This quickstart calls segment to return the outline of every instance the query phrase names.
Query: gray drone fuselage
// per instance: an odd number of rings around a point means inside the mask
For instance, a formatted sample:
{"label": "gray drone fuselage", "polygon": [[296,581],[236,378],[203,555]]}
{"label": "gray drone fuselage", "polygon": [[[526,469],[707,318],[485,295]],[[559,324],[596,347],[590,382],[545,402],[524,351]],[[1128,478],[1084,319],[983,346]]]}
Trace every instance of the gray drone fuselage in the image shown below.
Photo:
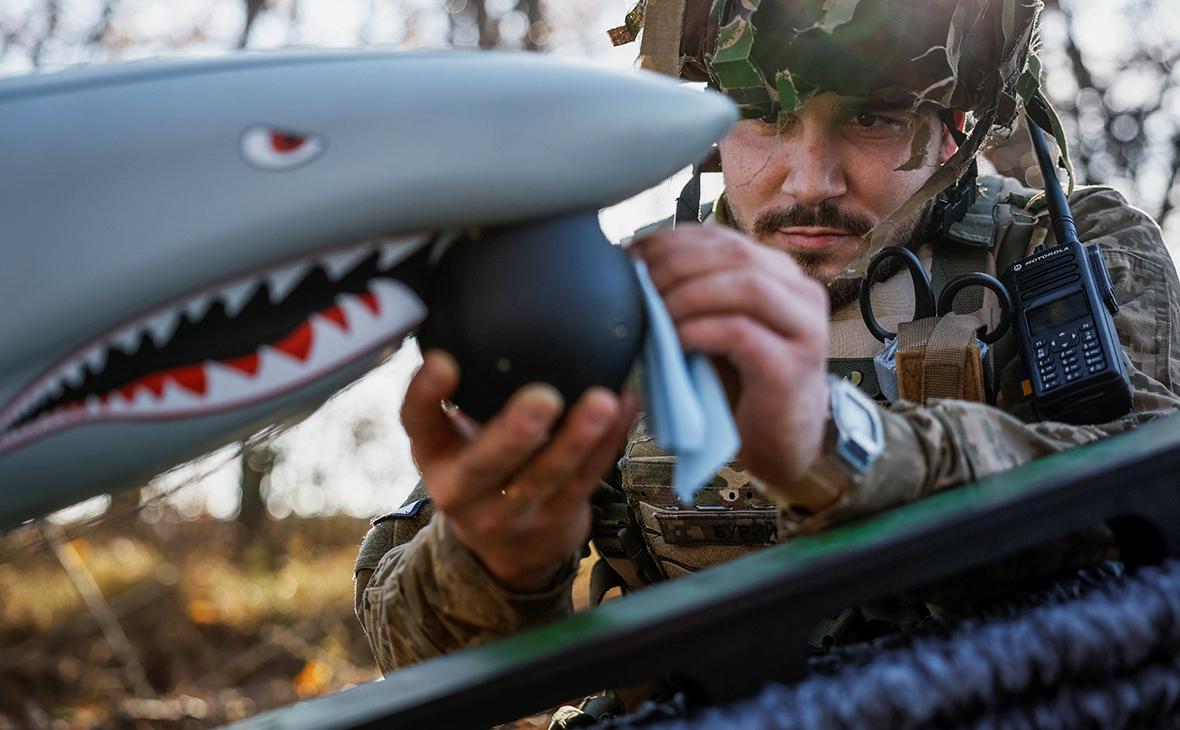
{"label": "gray drone fuselage", "polygon": [[[4,256],[0,272],[0,528],[98,493],[136,486],[162,470],[272,423],[305,413],[388,355],[423,318],[425,309],[410,287],[398,282],[398,267],[440,231],[523,221],[614,204],[704,157],[737,116],[728,100],[650,75],[615,73],[523,54],[309,52],[236,56],[216,60],[150,62],[0,80],[0,217]],[[278,340],[264,338],[243,351],[238,319],[265,333],[272,322],[287,322]]]}

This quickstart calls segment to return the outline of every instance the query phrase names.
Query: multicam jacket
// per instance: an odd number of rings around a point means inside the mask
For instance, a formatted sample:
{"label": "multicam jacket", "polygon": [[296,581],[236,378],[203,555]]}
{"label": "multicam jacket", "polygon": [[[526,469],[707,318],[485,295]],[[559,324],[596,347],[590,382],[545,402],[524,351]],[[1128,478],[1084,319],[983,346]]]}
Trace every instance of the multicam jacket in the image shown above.
{"label": "multicam jacket", "polygon": [[[594,537],[602,553],[631,587],[666,577],[674,577],[825,526],[916,499],[939,490],[978,479],[1052,453],[1109,436],[1180,410],[1180,283],[1156,222],[1108,188],[1077,189],[1070,200],[1080,240],[1101,246],[1121,308],[1115,319],[1133,389],[1133,414],[1111,423],[1079,426],[1036,421],[1031,406],[1019,387],[1024,375],[1014,347],[1000,340],[994,351],[998,388],[997,407],[947,399],[922,406],[902,401],[882,409],[887,445],[866,479],[821,513],[779,512],[753,486],[739,463],[729,464],[689,507],[678,504],[669,488],[672,458],[658,451],[640,421],[634,429],[619,465],[620,478],[612,505],[628,507],[605,515],[600,507]],[[578,558],[573,555],[548,590],[527,596],[501,588],[452,534],[443,515],[432,513],[420,487],[401,510],[375,523],[358,557],[356,608],[381,670],[388,671],[443,653],[495,639],[557,618],[572,611],[570,588]],[[976,237],[986,252],[978,270],[1000,270],[1053,235],[1045,219],[1012,182],[991,179],[990,199],[996,204],[985,237]],[[831,368],[873,392],[872,377],[855,368],[881,348],[866,332],[855,303],[831,314]],[[888,329],[913,312],[904,273],[874,288],[875,312]],[[945,242],[938,242],[939,256],[929,244],[918,253],[927,265],[938,268]],[[995,317],[985,299],[983,318]],[[629,529],[633,545],[619,545]]]}

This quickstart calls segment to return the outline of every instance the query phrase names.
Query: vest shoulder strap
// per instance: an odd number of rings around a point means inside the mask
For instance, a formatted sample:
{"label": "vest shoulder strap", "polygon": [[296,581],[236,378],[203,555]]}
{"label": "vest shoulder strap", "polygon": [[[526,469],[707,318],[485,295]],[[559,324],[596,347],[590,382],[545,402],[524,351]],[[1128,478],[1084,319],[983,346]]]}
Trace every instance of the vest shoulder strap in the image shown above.
{"label": "vest shoulder strap", "polygon": [[[1013,261],[1024,256],[1036,228],[1040,226],[1044,210],[1037,207],[1039,201],[1035,191],[1025,188],[1011,179],[993,175],[979,177],[977,184],[977,196],[962,220],[951,226],[946,240],[936,243],[931,278],[936,298],[948,282],[963,274],[977,272],[1000,274]],[[975,312],[982,304],[982,290],[970,287],[956,300],[955,313]]]}
{"label": "vest shoulder strap", "polygon": [[[936,300],[948,283],[963,274],[986,271],[996,239],[996,204],[1002,185],[1002,179],[992,176],[982,176],[977,182],[977,196],[965,215],[948,230],[946,240],[936,242],[931,274],[931,281]],[[976,310],[983,304],[982,289],[970,288],[956,299],[955,313],[968,313]]]}
{"label": "vest shoulder strap", "polygon": [[1024,187],[1009,180],[1009,185],[997,208],[997,221],[999,228],[997,257],[997,271],[1001,274],[1016,261],[1027,256],[1036,245],[1043,241],[1050,227],[1046,198],[1041,192]]}
{"label": "vest shoulder strap", "polygon": [[990,249],[994,246],[996,229],[995,207],[1003,187],[1003,178],[991,175],[979,177],[976,186],[976,198],[966,212],[962,219],[952,225],[948,231],[948,239],[960,244]]}

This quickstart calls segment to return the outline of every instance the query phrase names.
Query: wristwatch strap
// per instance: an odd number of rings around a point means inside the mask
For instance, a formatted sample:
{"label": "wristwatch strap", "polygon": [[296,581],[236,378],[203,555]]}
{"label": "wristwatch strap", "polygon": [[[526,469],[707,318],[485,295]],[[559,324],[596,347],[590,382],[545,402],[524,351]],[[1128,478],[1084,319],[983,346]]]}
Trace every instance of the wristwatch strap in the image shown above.
{"label": "wristwatch strap", "polygon": [[754,480],[759,487],[784,507],[797,508],[803,504],[813,512],[831,504],[864,481],[884,447],[884,428],[877,404],[848,381],[829,374],[829,411],[821,453],[799,479],[789,486],[768,485],[758,480]]}

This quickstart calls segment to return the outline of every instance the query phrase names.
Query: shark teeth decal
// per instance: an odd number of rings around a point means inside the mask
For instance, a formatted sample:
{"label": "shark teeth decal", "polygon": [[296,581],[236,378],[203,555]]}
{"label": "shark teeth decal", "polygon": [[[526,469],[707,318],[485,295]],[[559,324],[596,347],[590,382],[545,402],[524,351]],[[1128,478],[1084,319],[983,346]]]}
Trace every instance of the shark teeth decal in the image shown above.
{"label": "shark teeth decal", "polygon": [[[104,420],[149,420],[188,417],[232,409],[275,397],[311,382],[404,335],[425,317],[425,308],[417,294],[391,274],[392,269],[431,241],[431,236],[423,234],[354,245],[237,279],[172,303],[108,333],[78,350],[27,387],[0,412],[0,454],[75,424]],[[233,352],[208,357],[188,356],[193,340],[207,341],[210,326],[228,330],[243,323],[262,333],[262,338]],[[290,322],[277,336],[269,336],[277,312]],[[145,362],[169,364],[143,372]],[[201,337],[192,337],[202,327]]]}

